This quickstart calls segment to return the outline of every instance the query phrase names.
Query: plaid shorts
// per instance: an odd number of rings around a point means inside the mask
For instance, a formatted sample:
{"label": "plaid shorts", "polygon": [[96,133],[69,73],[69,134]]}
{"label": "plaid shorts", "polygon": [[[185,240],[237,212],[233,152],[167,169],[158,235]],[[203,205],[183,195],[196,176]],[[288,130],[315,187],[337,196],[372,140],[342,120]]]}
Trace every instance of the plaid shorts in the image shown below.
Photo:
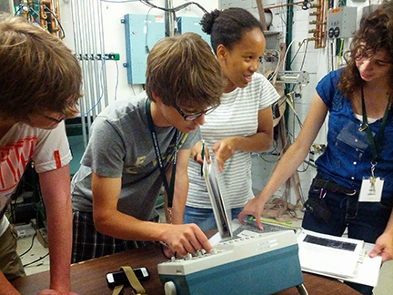
{"label": "plaid shorts", "polygon": [[73,211],[73,240],[72,259],[72,263],[75,263],[120,252],[145,246],[155,242],[133,241],[129,241],[118,239],[100,233],[95,229],[92,212]]}

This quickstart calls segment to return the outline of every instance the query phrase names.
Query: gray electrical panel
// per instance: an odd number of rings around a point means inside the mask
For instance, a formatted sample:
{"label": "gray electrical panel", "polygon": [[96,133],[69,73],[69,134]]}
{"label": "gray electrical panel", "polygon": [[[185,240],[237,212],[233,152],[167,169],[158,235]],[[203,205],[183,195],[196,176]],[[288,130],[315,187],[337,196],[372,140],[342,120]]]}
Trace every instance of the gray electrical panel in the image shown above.
{"label": "gray electrical panel", "polygon": [[[258,20],[260,19],[259,14],[258,8],[257,1],[262,1],[263,7],[266,8],[274,6],[279,4],[277,0],[219,0],[219,8],[222,10],[227,9],[231,7],[240,7],[247,10],[255,16]],[[280,50],[280,45],[282,37],[281,32],[272,31],[271,32],[269,28],[268,31],[263,31],[266,39],[266,49],[275,49]],[[265,11],[266,21],[270,16],[270,23],[267,23],[268,27],[269,27],[272,21],[273,16],[270,11],[270,15],[267,11]]]}
{"label": "gray electrical panel", "polygon": [[159,40],[165,37],[165,24],[163,16],[135,14],[126,14],[124,18],[126,45],[126,58],[127,62],[125,65],[127,69],[127,78],[129,84],[145,84],[146,66],[147,58],[149,51],[155,44]]}
{"label": "gray electrical panel", "polygon": [[379,5],[377,4],[371,4],[371,5],[363,7],[362,12],[362,17],[366,16],[372,12],[373,12],[377,9]]}
{"label": "gray electrical panel", "polygon": [[349,7],[345,6],[339,8],[329,9],[328,16],[328,21],[327,32],[329,38],[348,38],[352,37],[353,33],[356,29],[357,19],[357,7]]}

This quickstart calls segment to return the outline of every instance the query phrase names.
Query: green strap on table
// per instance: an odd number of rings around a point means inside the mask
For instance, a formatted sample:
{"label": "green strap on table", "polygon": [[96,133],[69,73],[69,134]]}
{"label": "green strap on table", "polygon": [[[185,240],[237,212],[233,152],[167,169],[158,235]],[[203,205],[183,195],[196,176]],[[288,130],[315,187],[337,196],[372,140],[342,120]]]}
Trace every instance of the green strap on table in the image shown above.
{"label": "green strap on table", "polygon": [[[134,272],[131,267],[127,266],[122,266],[120,269],[124,271],[132,288],[136,291],[136,295],[147,295],[146,291],[140,283]],[[118,285],[120,286],[115,286],[113,291],[112,295],[119,295],[122,290],[124,286],[125,285]]]}

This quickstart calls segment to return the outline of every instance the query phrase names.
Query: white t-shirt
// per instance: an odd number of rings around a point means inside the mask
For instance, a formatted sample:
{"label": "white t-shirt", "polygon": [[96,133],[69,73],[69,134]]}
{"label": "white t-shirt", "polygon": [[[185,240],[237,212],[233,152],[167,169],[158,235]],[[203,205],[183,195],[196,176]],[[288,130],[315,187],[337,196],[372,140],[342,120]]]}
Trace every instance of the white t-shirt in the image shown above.
{"label": "white t-shirt", "polygon": [[[212,149],[216,142],[223,139],[234,136],[249,136],[256,134],[258,126],[258,111],[269,107],[279,99],[279,95],[275,89],[267,79],[261,74],[255,73],[251,82],[244,88],[236,88],[233,92],[222,94],[220,106],[210,114],[205,117],[205,124],[200,127],[202,138],[209,149],[210,155],[214,159]],[[249,152],[235,151],[234,155],[226,161],[224,168],[224,172],[219,174],[219,182],[225,203],[227,209],[242,207],[250,199],[254,197],[252,190],[251,165],[251,155]],[[204,180],[200,173],[201,168],[200,164],[190,159],[188,170],[190,185],[187,200],[187,206],[198,208],[211,208],[211,203]]]}
{"label": "white t-shirt", "polygon": [[0,172],[0,237],[9,225],[7,218],[3,216],[6,208],[13,194],[16,189],[30,159],[34,159],[35,170],[40,173],[60,168],[68,164],[72,158],[66,135],[64,121],[59,126],[52,130],[46,130],[32,127],[22,123],[15,123],[0,141],[0,151],[1,155]]}

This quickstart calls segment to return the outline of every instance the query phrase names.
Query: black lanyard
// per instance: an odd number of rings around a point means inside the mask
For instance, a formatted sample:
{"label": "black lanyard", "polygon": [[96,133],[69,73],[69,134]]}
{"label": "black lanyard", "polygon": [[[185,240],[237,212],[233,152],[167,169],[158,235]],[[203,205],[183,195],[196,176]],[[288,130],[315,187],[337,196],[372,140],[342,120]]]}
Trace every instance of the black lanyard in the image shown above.
{"label": "black lanyard", "polygon": [[154,147],[158,163],[160,169],[160,173],[167,193],[168,203],[168,207],[172,209],[172,205],[174,193],[174,188],[176,169],[177,157],[179,144],[180,132],[176,130],[175,138],[176,138],[174,155],[173,156],[173,163],[170,183],[169,185],[166,177],[166,173],[161,154],[160,150],[156,131],[153,122],[151,114],[150,105],[151,104],[148,98],[146,104],[146,109],[149,128],[151,134]]}
{"label": "black lanyard", "polygon": [[382,141],[384,136],[384,132],[386,125],[389,112],[390,103],[391,95],[389,97],[385,112],[382,121],[380,129],[377,136],[377,140],[375,141],[371,130],[368,124],[367,115],[364,97],[363,87],[361,88],[362,108],[362,114],[363,120],[362,127],[361,129],[366,131],[368,139],[369,142],[371,146],[372,158],[372,164],[375,165],[377,164],[377,160],[378,154],[381,151],[382,147]]}

